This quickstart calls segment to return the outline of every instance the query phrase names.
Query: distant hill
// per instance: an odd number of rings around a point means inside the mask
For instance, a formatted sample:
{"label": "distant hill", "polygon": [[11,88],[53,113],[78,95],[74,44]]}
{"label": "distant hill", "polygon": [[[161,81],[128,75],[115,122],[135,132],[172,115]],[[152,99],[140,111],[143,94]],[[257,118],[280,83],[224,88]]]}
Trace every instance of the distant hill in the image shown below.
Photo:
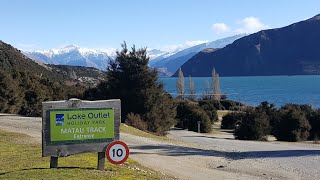
{"label": "distant hill", "polygon": [[[264,30],[241,38],[223,48],[213,52],[207,52],[203,51],[194,56],[182,66],[182,70],[185,76],[210,76],[213,66],[221,76],[258,76],[281,75],[303,75],[320,74],[320,14],[314,17],[282,28]],[[177,72],[173,75],[177,77]]]}
{"label": "distant hill", "polygon": [[35,62],[10,45],[0,41],[0,112],[24,114],[30,116],[37,116],[41,115],[41,102],[49,100],[59,100],[68,99],[72,97],[80,97],[86,88],[91,85],[81,79],[83,77],[103,77],[103,73],[96,71],[88,70],[82,67],[48,66],[44,64]]}
{"label": "distant hill", "polygon": [[105,80],[106,72],[92,67],[75,66],[59,65],[54,65],[50,64],[44,66],[48,67],[51,71],[56,72],[63,76],[65,80],[73,81],[73,84],[80,83],[84,84],[83,85],[92,87],[97,85],[101,81]]}
{"label": "distant hill", "polygon": [[199,52],[207,48],[222,48],[240,38],[246,35],[244,34],[239,34],[241,35],[237,35],[221,39],[220,39],[207,43],[200,44],[171,54],[165,54],[162,56],[160,56],[150,62],[150,66],[152,67],[166,69],[169,73],[173,74],[176,71],[186,62],[192,57]]}

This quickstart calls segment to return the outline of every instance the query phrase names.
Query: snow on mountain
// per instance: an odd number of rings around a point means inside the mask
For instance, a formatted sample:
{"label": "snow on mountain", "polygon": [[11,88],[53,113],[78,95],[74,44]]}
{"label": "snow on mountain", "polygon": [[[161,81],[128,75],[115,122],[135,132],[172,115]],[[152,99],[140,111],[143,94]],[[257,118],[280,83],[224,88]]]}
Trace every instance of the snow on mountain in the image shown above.
{"label": "snow on mountain", "polygon": [[185,49],[178,51],[179,52],[168,53],[162,56],[160,56],[156,58],[152,61],[150,62],[150,66],[158,69],[160,68],[165,69],[170,73],[172,73],[179,69],[179,67],[183,65],[186,62],[193,56],[199,52],[207,48],[222,48],[229,44],[233,43],[235,40],[240,38],[246,35],[247,34],[239,34],[241,35],[237,35],[221,39],[216,40],[211,42],[201,44]]}
{"label": "snow on mountain", "polygon": [[110,59],[111,58],[115,57],[115,49],[97,50],[96,49],[82,48],[78,46],[74,45],[70,45],[63,48],[57,49],[53,49],[40,51],[28,52],[24,52],[24,54],[30,58],[43,63],[50,64],[70,65],[75,66],[95,67],[96,68],[102,70],[106,70],[108,63]]}
{"label": "snow on mountain", "polygon": [[[76,45],[70,45],[63,48],[56,49],[52,49],[40,51],[28,52],[23,53],[30,58],[35,60],[46,64],[67,65],[78,66],[93,67],[101,70],[105,70],[108,66],[110,59],[115,58],[116,54],[116,49],[113,48],[109,49],[100,49],[102,50],[95,49],[83,48]],[[147,52],[150,58],[149,66],[157,68],[161,68],[161,71],[166,72],[163,74],[170,74],[174,72],[189,59],[194,55],[204,49],[209,48],[221,48],[231,43],[235,40],[244,36],[243,34],[234,36],[222,39],[207,43],[200,44],[186,49],[179,49],[172,52],[169,52],[156,49],[148,49]]]}
{"label": "snow on mountain", "polygon": [[[30,58],[42,63],[49,64],[64,65],[81,66],[90,67],[94,67],[101,70],[106,70],[109,62],[109,58],[114,58],[116,55],[116,49],[113,48],[100,50],[96,49],[83,48],[76,45],[71,45],[58,49],[52,49],[39,51],[27,52],[23,53]],[[152,49],[147,51],[150,58],[150,62],[160,57],[164,58],[164,57],[172,55],[170,53],[156,49]]]}
{"label": "snow on mountain", "polygon": [[150,49],[152,50],[147,50],[147,53],[150,58],[150,62],[159,57],[161,57],[165,55],[166,54],[168,54],[168,52],[163,51],[156,49]]}

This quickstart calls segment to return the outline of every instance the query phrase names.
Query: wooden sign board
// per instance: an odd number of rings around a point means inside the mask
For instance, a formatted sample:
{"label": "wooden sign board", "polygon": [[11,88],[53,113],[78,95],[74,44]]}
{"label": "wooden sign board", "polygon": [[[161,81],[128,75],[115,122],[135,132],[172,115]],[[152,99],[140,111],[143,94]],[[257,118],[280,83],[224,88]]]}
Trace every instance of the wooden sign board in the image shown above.
{"label": "wooden sign board", "polygon": [[119,133],[121,114],[121,103],[119,99],[112,100],[90,101],[84,101],[77,99],[72,99],[65,101],[53,101],[43,102],[42,135],[42,156],[60,157],[75,154],[87,152],[105,152],[108,144],[115,140],[119,140]]}

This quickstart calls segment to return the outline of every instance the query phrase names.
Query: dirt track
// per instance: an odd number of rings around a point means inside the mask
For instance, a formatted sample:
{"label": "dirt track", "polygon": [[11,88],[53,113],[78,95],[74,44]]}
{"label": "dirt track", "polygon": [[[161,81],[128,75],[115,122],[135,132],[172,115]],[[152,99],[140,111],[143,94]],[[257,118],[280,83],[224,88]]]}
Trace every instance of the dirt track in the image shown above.
{"label": "dirt track", "polygon": [[[233,140],[227,134],[211,135],[206,135],[180,130],[171,130],[169,136],[170,138],[177,139],[174,143],[155,140],[122,133],[121,140],[125,141],[130,147],[131,152],[130,156],[142,164],[151,168],[176,177],[180,179],[320,179],[320,174],[319,170],[320,164],[320,145],[299,143],[261,142],[239,141]],[[4,114],[0,114],[0,128],[9,131],[24,133],[33,137],[36,142],[41,143],[41,118],[29,118]]]}

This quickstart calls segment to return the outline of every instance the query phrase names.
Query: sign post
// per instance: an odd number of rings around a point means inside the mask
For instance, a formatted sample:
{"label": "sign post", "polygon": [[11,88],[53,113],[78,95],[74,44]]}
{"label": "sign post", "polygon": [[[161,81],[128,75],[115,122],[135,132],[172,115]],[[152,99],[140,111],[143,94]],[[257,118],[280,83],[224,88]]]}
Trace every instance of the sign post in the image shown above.
{"label": "sign post", "polygon": [[85,152],[98,152],[98,169],[103,170],[105,161],[105,152],[108,144],[119,139],[120,116],[121,112],[121,104],[119,99],[98,101],[84,101],[77,99],[71,99],[66,101],[55,101],[43,102],[42,140],[42,157],[51,156],[50,165],[51,168],[57,168],[58,164],[58,157],[62,157]]}

